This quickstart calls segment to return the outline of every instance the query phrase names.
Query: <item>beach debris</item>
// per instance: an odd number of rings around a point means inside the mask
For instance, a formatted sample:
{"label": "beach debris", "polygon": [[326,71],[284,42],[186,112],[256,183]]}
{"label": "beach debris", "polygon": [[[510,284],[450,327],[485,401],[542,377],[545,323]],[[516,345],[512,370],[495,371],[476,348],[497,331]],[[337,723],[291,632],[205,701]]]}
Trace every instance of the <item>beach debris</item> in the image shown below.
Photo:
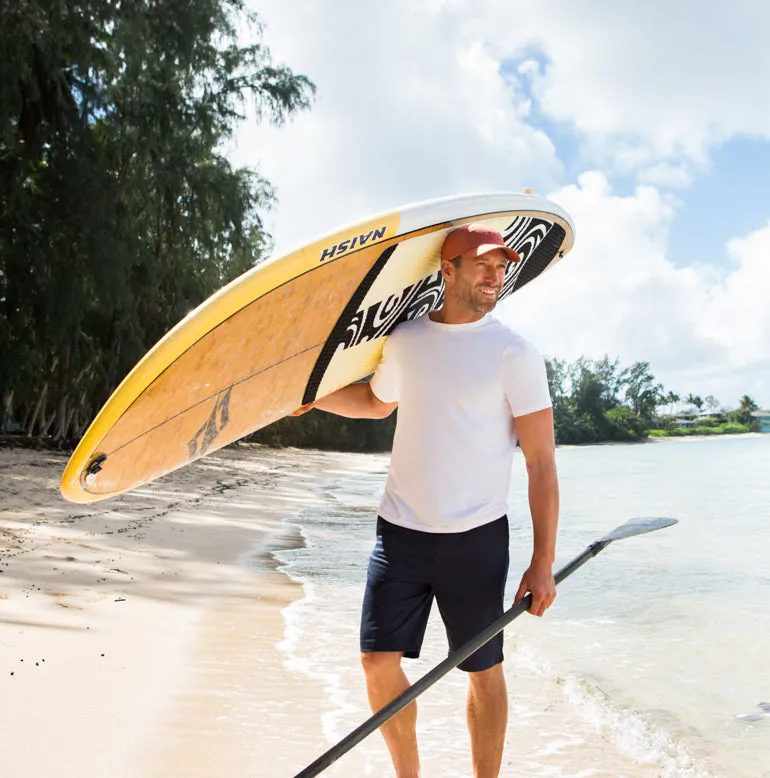
{"label": "beach debris", "polygon": [[120,597],[113,600],[116,602],[124,602],[127,600],[124,598]]}

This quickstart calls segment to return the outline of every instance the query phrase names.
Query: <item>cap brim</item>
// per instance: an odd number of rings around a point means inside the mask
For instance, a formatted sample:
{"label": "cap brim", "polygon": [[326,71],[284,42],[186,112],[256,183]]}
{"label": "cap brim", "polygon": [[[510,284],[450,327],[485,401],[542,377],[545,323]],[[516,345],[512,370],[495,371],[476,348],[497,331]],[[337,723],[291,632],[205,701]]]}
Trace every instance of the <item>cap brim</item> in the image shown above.
{"label": "cap brim", "polygon": [[461,257],[467,257],[471,258],[481,256],[494,250],[501,250],[506,255],[507,259],[511,262],[517,263],[521,261],[520,255],[514,250],[506,246],[502,246],[498,244],[483,244],[462,253]]}

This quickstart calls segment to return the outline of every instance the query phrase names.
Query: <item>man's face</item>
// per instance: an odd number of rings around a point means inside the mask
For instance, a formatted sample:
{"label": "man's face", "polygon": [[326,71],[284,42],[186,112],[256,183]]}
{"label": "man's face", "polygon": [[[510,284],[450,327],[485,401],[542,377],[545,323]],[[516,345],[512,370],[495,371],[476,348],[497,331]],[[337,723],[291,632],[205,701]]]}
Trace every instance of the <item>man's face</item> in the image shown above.
{"label": "man's face", "polygon": [[475,314],[483,314],[493,310],[501,292],[508,260],[503,251],[497,249],[478,257],[461,259],[456,267],[452,262],[445,276],[446,296],[463,309]]}

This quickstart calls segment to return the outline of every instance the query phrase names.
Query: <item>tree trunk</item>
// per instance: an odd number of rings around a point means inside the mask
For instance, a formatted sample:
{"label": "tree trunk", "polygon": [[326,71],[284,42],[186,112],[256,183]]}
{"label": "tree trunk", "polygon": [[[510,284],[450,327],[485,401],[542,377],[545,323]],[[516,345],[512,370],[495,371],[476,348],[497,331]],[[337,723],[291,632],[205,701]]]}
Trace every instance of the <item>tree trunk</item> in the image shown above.
{"label": "tree trunk", "polygon": [[68,393],[64,393],[60,398],[55,409],[55,431],[53,435],[54,440],[58,442],[66,438],[67,428],[71,413],[68,408]]}
{"label": "tree trunk", "polygon": [[54,418],[55,424],[53,436],[54,440],[58,441],[64,438],[66,434],[66,421],[68,405],[68,400],[70,392],[70,365],[71,347],[69,343],[64,347],[62,358],[59,363],[58,376],[56,391],[57,398],[54,410]]}
{"label": "tree trunk", "polygon": [[2,406],[0,409],[0,430],[5,431],[7,424],[13,420],[13,398],[14,394],[13,390],[4,390],[2,398]]}
{"label": "tree trunk", "polygon": [[38,418],[43,410],[46,399],[48,388],[48,384],[46,381],[39,396],[26,432],[30,436],[35,436],[35,428]]}
{"label": "tree trunk", "polygon": [[55,420],[56,416],[56,410],[54,410],[46,419],[45,416],[42,425],[41,423],[40,434],[41,437],[45,437],[48,433]]}

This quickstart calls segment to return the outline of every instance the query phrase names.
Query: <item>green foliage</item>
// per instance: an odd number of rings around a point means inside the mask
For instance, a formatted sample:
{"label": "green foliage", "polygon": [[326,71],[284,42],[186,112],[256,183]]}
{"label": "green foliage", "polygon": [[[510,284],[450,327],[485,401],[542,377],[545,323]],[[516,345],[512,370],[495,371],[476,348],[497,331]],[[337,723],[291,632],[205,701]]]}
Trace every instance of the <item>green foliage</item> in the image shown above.
{"label": "green foliage", "polygon": [[704,403],[704,402],[700,396],[691,393],[685,398],[685,402],[696,407],[700,411]]}
{"label": "green foliage", "polygon": [[625,390],[625,397],[634,413],[647,428],[652,426],[658,406],[668,401],[661,384],[657,383],[650,370],[649,362],[638,362],[623,372],[623,382]]}
{"label": "green foliage", "polygon": [[751,431],[750,426],[732,422],[710,426],[702,426],[691,428],[660,429],[652,430],[648,433],[650,437],[683,437],[708,435],[741,434],[746,433]]}
{"label": "green foliage", "polygon": [[609,430],[613,440],[639,440],[646,436],[647,432],[647,427],[643,419],[632,409],[625,406],[618,406],[607,411],[605,416],[610,425]]}
{"label": "green foliage", "polygon": [[[666,392],[653,375],[648,362],[638,362],[626,368],[620,366],[618,360],[610,361],[608,356],[596,362],[583,357],[571,364],[559,359],[546,359],[548,380],[554,407],[554,417],[557,442],[575,444],[608,441],[633,441],[653,437],[723,434],[738,434],[754,428],[744,420],[752,421],[751,412],[757,406],[749,396],[743,396],[739,410],[727,415],[727,423],[711,418],[700,419],[698,428],[689,429],[675,428],[676,418],[673,414],[658,415],[658,407],[672,406],[682,398],[672,391]],[[705,402],[697,395],[689,394],[684,401],[700,408]],[[708,397],[706,404],[715,409],[719,404],[714,397]]]}
{"label": "green foliage", "polygon": [[233,168],[219,150],[232,133],[249,97],[254,101],[259,119],[279,123],[309,104],[315,89],[308,79],[274,64],[264,44],[239,45],[238,24],[247,21],[261,38],[255,18],[246,16],[242,0],[145,0],[121,4],[105,0],[15,0],[0,6],[0,230],[0,426],[11,421],[29,431],[61,438],[76,436],[137,359],[169,328],[216,289],[264,258],[270,244],[259,214],[272,203],[271,186],[254,171]]}
{"label": "green foliage", "polygon": [[722,434],[737,434],[746,433],[750,431],[749,425],[737,423],[726,423],[719,426],[720,432]]}
{"label": "green foliage", "polygon": [[545,360],[553,404],[556,433],[558,443],[584,443],[614,440],[639,440],[645,436],[655,417],[657,407],[665,402],[671,402],[670,394],[665,396],[661,385],[655,381],[646,362],[636,363],[624,369],[617,360],[612,361],[606,356],[597,362],[583,357],[571,364],[558,360]]}
{"label": "green foliage", "polygon": [[746,425],[751,425],[754,421],[752,413],[760,409],[757,404],[749,395],[743,395],[740,400],[738,409],[727,416],[731,420]]}

